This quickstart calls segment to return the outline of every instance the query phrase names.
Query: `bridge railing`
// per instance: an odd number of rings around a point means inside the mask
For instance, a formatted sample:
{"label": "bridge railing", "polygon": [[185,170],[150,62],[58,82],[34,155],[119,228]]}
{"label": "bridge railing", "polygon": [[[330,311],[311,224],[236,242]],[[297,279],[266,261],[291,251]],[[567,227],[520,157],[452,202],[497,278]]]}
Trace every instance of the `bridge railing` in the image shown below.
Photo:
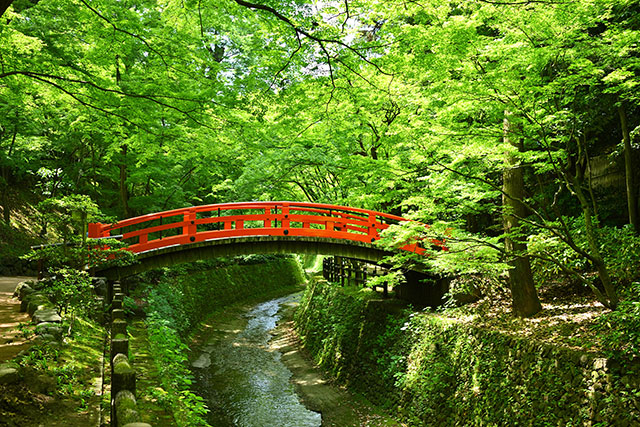
{"label": "bridge railing", "polygon": [[[380,233],[391,224],[407,220],[401,217],[371,210],[324,204],[285,201],[283,202],[254,202],[217,204],[184,208],[146,215],[128,219],[113,224],[89,223],[89,238],[103,238],[118,234],[132,252],[139,253],[170,246],[190,244],[214,239],[251,236],[302,236],[340,239],[370,243],[380,239]],[[425,250],[418,241],[404,245],[401,249],[422,254]],[[429,243],[444,250],[444,242],[433,238]]]}

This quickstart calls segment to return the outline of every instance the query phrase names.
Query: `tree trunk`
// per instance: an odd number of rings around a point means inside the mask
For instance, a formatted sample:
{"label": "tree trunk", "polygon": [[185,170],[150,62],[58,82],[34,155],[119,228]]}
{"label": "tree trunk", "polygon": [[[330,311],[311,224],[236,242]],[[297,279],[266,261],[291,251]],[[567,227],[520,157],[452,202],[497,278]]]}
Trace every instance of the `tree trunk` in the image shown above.
{"label": "tree trunk", "polygon": [[638,221],[638,204],[636,196],[636,190],[634,184],[634,178],[633,155],[631,144],[631,140],[626,118],[626,113],[622,102],[618,107],[624,145],[625,176],[626,180],[627,201],[629,222],[635,229],[637,233],[640,233],[640,224]]}
{"label": "tree trunk", "polygon": [[0,0],[0,15],[1,17],[4,13],[13,2],[13,0]]}
{"label": "tree trunk", "polygon": [[3,218],[4,223],[9,226],[10,224],[10,202],[9,187],[10,186],[6,185],[2,192],[3,196],[2,198]]}
{"label": "tree trunk", "polygon": [[[527,213],[521,201],[524,195],[524,186],[523,169],[518,158],[508,151],[505,156],[505,169],[503,173],[503,205],[504,209],[503,220],[505,235],[505,249],[510,259],[509,282],[512,295],[512,310],[514,315],[521,317],[534,315],[542,309],[534,283],[529,258],[526,254],[527,248],[526,242],[519,237],[513,235],[518,232],[519,224],[519,217],[523,217]],[[508,117],[509,113],[505,111],[504,128],[504,141],[520,151],[523,149],[523,143],[513,133],[513,129]]]}
{"label": "tree trunk", "polygon": [[126,161],[127,151],[127,147],[124,143],[121,147],[121,151],[122,157],[120,167],[120,195],[124,217],[127,218],[131,217],[129,208],[128,203],[128,196],[129,196],[126,182],[127,176],[127,168]]}
{"label": "tree trunk", "polygon": [[617,293],[613,285],[605,262],[600,250],[600,245],[597,239],[593,221],[593,214],[589,203],[582,189],[584,179],[580,172],[579,166],[576,171],[576,176],[572,179],[573,189],[580,203],[583,213],[585,221],[585,231],[589,247],[589,259],[595,266],[605,292],[605,296],[598,290],[594,284],[590,285],[594,291],[599,301],[606,307],[615,310],[618,304],[618,298]]}
{"label": "tree trunk", "polygon": [[[2,166],[0,169],[0,174],[4,188],[2,188],[2,196],[3,220],[6,225],[10,226],[11,199],[10,196],[11,185],[10,181],[11,177],[11,172],[9,166]],[[7,162],[10,164],[17,137],[18,129],[17,124],[14,129],[11,141],[7,155]]]}

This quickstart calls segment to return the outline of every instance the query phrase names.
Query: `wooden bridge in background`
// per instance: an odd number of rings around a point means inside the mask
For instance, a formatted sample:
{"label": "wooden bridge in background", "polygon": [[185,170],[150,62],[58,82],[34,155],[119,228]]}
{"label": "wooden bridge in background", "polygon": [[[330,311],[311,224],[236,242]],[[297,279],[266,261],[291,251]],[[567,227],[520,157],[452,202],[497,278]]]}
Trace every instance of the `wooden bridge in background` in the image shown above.
{"label": "wooden bridge in background", "polygon": [[[126,249],[138,254],[139,263],[125,267],[112,267],[100,273],[111,278],[121,278],[154,268],[220,256],[229,256],[262,253],[301,253],[334,255],[360,259],[371,262],[378,262],[392,253],[373,244],[380,239],[380,233],[390,226],[407,220],[399,216],[365,209],[326,204],[281,201],[277,202],[250,202],[215,204],[183,208],[126,219],[112,224],[90,223],[88,231],[88,238],[117,237],[127,244]],[[421,240],[408,243],[397,249],[423,255],[427,252]],[[443,239],[430,239],[427,243],[437,249],[446,249]]]}

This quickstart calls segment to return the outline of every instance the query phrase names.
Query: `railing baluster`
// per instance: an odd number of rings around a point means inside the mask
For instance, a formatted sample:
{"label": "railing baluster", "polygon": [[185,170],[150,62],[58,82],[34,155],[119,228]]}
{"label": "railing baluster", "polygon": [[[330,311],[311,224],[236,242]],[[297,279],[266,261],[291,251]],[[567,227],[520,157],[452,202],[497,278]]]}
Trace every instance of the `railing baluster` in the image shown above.
{"label": "railing baluster", "polygon": [[368,228],[368,235],[371,240],[372,243],[377,239],[378,233],[376,225],[376,215],[373,213],[369,213],[368,220],[369,221]]}
{"label": "railing baluster", "polygon": [[290,227],[289,212],[290,212],[289,205],[285,203],[282,207],[282,218],[283,216],[282,223],[282,228],[287,229],[291,228]]}
{"label": "railing baluster", "polygon": [[266,217],[264,221],[264,228],[271,228],[271,221],[272,220],[268,219],[270,214],[271,214],[271,210],[270,207],[266,207],[265,210],[265,215]]}

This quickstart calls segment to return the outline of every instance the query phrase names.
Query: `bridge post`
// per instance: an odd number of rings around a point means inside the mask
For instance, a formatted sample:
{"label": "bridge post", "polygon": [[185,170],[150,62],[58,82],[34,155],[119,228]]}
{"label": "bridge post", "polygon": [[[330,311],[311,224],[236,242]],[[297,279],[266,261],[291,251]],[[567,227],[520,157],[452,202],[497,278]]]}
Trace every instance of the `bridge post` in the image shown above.
{"label": "bridge post", "polygon": [[194,237],[190,242],[195,241],[195,236],[197,227],[195,223],[196,217],[196,213],[195,208],[190,208],[188,212],[184,214],[183,235]]}
{"label": "bridge post", "polygon": [[289,215],[290,209],[289,211],[289,206],[286,202],[282,207],[282,214],[283,218],[281,222],[282,228],[287,229],[289,229],[290,225]]}
{"label": "bridge post", "polygon": [[366,262],[363,267],[362,273],[363,275],[363,287],[366,286],[367,280],[367,267]]}
{"label": "bridge post", "polygon": [[364,283],[362,279],[363,268],[363,263],[357,262],[356,260],[357,266],[355,273],[355,283],[357,287],[358,287],[365,284]]}
{"label": "bridge post", "polygon": [[344,283],[347,287],[351,284],[351,280],[352,264],[350,259],[345,259],[344,262],[344,269],[343,267],[344,275]]}
{"label": "bridge post", "polygon": [[334,283],[337,282],[337,264],[335,256],[334,256],[330,258],[330,264],[329,268],[330,276],[330,282]]}
{"label": "bridge post", "polygon": [[106,289],[107,293],[106,298],[106,302],[107,304],[111,304],[114,294],[114,284],[117,283],[113,280],[108,280]]}
{"label": "bridge post", "polygon": [[338,259],[335,255],[333,258],[332,278],[332,282],[334,283],[338,283],[339,281],[339,270]]}
{"label": "bridge post", "polygon": [[[272,224],[270,219],[265,219],[264,222],[264,228],[271,228]],[[271,209],[270,207],[266,207],[265,210],[265,214],[267,217],[268,218],[271,213]]]}
{"label": "bridge post", "polygon": [[369,213],[368,218],[369,223],[368,228],[368,235],[371,240],[371,244],[372,243],[377,239],[378,235],[378,233],[376,225],[376,215],[373,213]]}

